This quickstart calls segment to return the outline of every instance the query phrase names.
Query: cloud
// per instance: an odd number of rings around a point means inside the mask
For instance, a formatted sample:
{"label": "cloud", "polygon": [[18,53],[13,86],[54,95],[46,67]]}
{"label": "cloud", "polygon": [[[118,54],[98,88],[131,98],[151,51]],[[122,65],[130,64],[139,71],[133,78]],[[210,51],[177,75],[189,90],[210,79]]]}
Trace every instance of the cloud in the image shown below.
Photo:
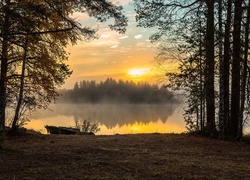
{"label": "cloud", "polygon": [[105,39],[110,38],[111,35],[109,34],[101,34],[100,38],[104,38]]}
{"label": "cloud", "polygon": [[114,45],[109,48],[117,48],[118,46],[119,45]]}
{"label": "cloud", "polygon": [[127,36],[122,36],[117,39],[125,39],[129,37]]}
{"label": "cloud", "polygon": [[[126,78],[128,69],[139,67],[150,67],[154,55],[152,47],[148,47],[150,45],[148,38],[152,31],[147,30],[141,27],[136,27],[137,23],[135,20],[135,13],[131,4],[132,0],[109,0],[124,7],[123,11],[129,21],[129,24],[127,28],[126,34],[119,34],[118,32],[110,30],[108,24],[113,23],[114,19],[112,18],[108,21],[104,23],[97,22],[95,18],[89,16],[85,13],[75,13],[72,18],[76,18],[83,26],[87,26],[98,29],[97,35],[100,38],[94,39],[88,42],[82,41],[78,41],[76,46],[70,47],[66,47],[70,54],[68,63],[73,71],[72,77],[67,80],[67,83],[64,87],[72,88],[76,80],[82,80],[85,78],[94,79],[92,80],[103,79],[107,77],[116,77],[115,74],[126,73],[118,77],[121,78]],[[108,73],[108,76],[102,76]],[[77,79],[78,77],[82,78]]]}
{"label": "cloud", "polygon": [[142,39],[142,35],[140,34],[136,35],[133,37],[136,39]]}

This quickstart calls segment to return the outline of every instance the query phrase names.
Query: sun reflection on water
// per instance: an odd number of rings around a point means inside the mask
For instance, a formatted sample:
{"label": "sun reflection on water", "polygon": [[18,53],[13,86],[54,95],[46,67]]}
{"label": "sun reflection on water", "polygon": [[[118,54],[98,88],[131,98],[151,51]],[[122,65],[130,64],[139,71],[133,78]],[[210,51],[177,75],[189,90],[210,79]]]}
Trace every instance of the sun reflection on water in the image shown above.
{"label": "sun reflection on water", "polygon": [[82,120],[87,119],[94,120],[90,123],[99,122],[100,131],[95,134],[100,135],[128,134],[149,133],[180,133],[186,131],[185,126],[182,115],[182,112],[173,106],[155,106],[151,105],[137,106],[126,105],[114,106],[94,105],[75,106],[65,107],[57,105],[54,111],[47,111],[39,113],[37,115],[33,120],[26,125],[26,128],[35,130],[46,134],[47,132],[44,125],[56,126],[75,127],[75,120]]}
{"label": "sun reflection on water", "polygon": [[111,134],[131,134],[150,133],[181,133],[185,131],[184,123],[180,122],[180,123],[168,121],[169,122],[164,123],[160,120],[159,120],[156,122],[144,123],[136,122],[133,124],[129,124],[121,126],[118,126],[118,125],[112,128],[108,128],[104,125],[101,125],[101,131],[96,134],[102,135],[101,134],[113,135]]}

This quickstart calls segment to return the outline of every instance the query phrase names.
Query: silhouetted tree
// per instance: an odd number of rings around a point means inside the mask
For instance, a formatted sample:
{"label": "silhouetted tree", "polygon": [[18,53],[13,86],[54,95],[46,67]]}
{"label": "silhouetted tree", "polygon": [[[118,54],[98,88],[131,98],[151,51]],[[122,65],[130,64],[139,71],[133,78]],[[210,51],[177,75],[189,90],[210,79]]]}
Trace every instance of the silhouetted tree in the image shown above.
{"label": "silhouetted tree", "polygon": [[[250,78],[247,70],[249,67],[248,53],[249,43],[249,29],[248,14],[249,2],[246,0],[235,1],[229,0],[216,1],[212,0],[204,1],[192,1],[166,0],[154,1],[148,0],[140,1],[134,0],[138,24],[144,27],[156,27],[158,31],[150,37],[151,40],[161,42],[160,54],[168,54],[164,59],[177,59],[180,61],[179,72],[167,73],[169,77],[172,87],[182,87],[190,93],[188,97],[188,107],[186,114],[188,118],[187,123],[192,131],[201,128],[202,131],[207,131],[210,135],[215,133],[219,128],[220,132],[220,138],[225,139],[240,139],[242,136],[243,120],[248,113],[245,99],[248,95],[249,91],[246,87],[246,80]],[[198,68],[192,62],[200,62],[200,80],[195,84],[192,77]],[[202,38],[197,38],[197,34],[202,34],[197,27],[203,27],[204,32]],[[218,99],[217,92],[216,83],[218,83],[220,92],[220,99]],[[206,122],[203,121],[204,106],[206,109]],[[200,21],[201,25],[196,27],[188,28]],[[195,111],[200,122],[194,120]],[[168,48],[170,44],[175,44],[175,49]],[[195,99],[200,94],[200,105]],[[202,92],[205,92],[205,99],[202,99]],[[215,113],[219,112],[218,121]],[[163,62],[164,56],[161,56],[160,61]],[[203,76],[205,76],[205,82],[201,81]],[[217,60],[219,63],[219,69],[217,69]],[[200,60],[205,58],[205,62]],[[219,106],[216,106],[217,102],[219,102]],[[198,113],[197,109],[200,109],[200,113]],[[202,50],[204,47],[205,53]],[[228,90],[231,86],[231,91]],[[202,16],[206,18],[200,18]]]}
{"label": "silhouetted tree", "polygon": [[245,33],[244,51],[244,53],[243,57],[244,57],[242,65],[243,66],[242,69],[241,88],[241,92],[240,96],[241,96],[240,110],[238,130],[238,138],[241,139],[243,135],[244,115],[246,100],[246,96],[247,90],[246,92],[247,86],[247,78],[249,78],[247,71],[249,70],[246,70],[250,67],[248,65],[249,43],[249,35],[250,17],[250,1],[248,1],[248,4],[246,16]]}
{"label": "silhouetted tree", "polygon": [[[68,1],[49,1],[45,0],[39,1],[16,1],[4,0],[0,2],[0,37],[1,59],[0,94],[0,129],[4,128],[6,115],[5,114],[7,105],[15,106],[15,101],[13,93],[18,95],[16,111],[13,123],[13,128],[16,124],[17,120],[20,116],[20,106],[26,103],[32,103],[34,107],[46,107],[49,102],[57,97],[56,86],[62,84],[65,78],[69,76],[70,72],[68,67],[64,62],[67,58],[65,48],[70,41],[74,45],[77,40],[89,40],[97,37],[95,35],[96,30],[88,27],[83,27],[76,21],[69,16],[74,12],[79,12],[86,13],[96,18],[98,21],[103,22],[110,18],[114,18],[114,24],[110,24],[110,28],[124,34],[126,28],[127,20],[121,12],[122,8],[111,3],[105,0],[99,1],[78,0]],[[17,73],[20,66],[22,70],[20,75]],[[28,40],[24,47],[26,40]]]}
{"label": "silhouetted tree", "polygon": [[228,130],[229,122],[230,107],[229,100],[229,81],[230,61],[231,56],[230,58],[231,49],[230,44],[231,44],[230,40],[230,36],[232,20],[232,0],[228,0],[227,2],[226,9],[226,20],[224,34],[224,52],[222,61],[220,64],[220,113],[219,119],[220,127],[220,138],[225,139],[227,139]]}
{"label": "silhouetted tree", "polygon": [[240,72],[241,52],[241,33],[242,13],[243,9],[242,8],[242,0],[238,0],[234,2],[235,7],[234,10],[234,21],[233,28],[234,26],[233,35],[233,50],[232,71],[232,76],[231,97],[231,115],[229,123],[229,133],[231,137],[232,138],[236,138],[238,134],[238,129],[240,113],[240,85],[241,87],[240,80]]}
{"label": "silhouetted tree", "polygon": [[[211,67],[211,63],[214,64],[214,59],[206,58],[206,54],[209,56],[208,52],[206,53],[206,43],[205,38],[211,40],[211,37],[206,36],[207,26],[206,20],[208,17],[207,5],[203,2],[197,1],[158,1],[160,2],[153,1],[135,1],[138,22],[140,26],[146,27],[150,27],[154,26],[157,27],[157,32],[151,36],[151,40],[158,41],[162,44],[159,49],[159,54],[157,57],[157,62],[161,64],[173,60],[178,61],[180,65],[177,72],[165,73],[169,78],[172,88],[183,88],[187,94],[187,100],[186,102],[188,106],[185,110],[184,118],[189,129],[196,130],[203,129],[205,114],[204,108],[209,106],[202,105],[209,101],[206,100],[214,94],[214,90],[213,85],[205,87],[204,78],[208,79],[210,74],[212,77],[213,67]],[[205,96],[206,88],[210,88],[209,90],[213,93]],[[210,53],[214,51],[213,45],[210,49]],[[210,67],[209,71],[209,75],[207,75],[207,67]],[[210,83],[213,83],[213,76],[210,80]],[[210,60],[210,65],[205,65],[209,63],[206,59]],[[212,100],[211,105],[214,106],[214,100]],[[213,116],[212,109],[209,116]],[[215,120],[211,120],[213,126]],[[210,31],[215,31],[211,27]],[[208,119],[206,122],[206,127],[207,125]]]}
{"label": "silhouetted tree", "polygon": [[214,24],[214,0],[208,0],[206,1],[207,11],[206,20],[207,24],[206,31],[206,37],[205,41],[206,45],[206,56],[205,77],[205,89],[206,103],[207,123],[208,131],[211,132],[215,131],[215,102],[214,81],[214,76],[215,72],[214,70],[215,66],[215,62],[214,57],[215,59],[214,34],[215,27]]}

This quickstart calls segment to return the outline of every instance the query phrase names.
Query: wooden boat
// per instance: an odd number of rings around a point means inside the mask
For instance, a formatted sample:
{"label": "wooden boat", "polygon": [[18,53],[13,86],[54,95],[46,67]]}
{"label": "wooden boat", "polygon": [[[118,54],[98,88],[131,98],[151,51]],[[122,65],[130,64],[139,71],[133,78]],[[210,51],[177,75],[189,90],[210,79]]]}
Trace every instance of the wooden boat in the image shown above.
{"label": "wooden boat", "polygon": [[45,127],[47,131],[48,134],[77,134],[75,133],[80,132],[80,130],[76,128],[67,127],[55,126],[50,126],[46,125]]}

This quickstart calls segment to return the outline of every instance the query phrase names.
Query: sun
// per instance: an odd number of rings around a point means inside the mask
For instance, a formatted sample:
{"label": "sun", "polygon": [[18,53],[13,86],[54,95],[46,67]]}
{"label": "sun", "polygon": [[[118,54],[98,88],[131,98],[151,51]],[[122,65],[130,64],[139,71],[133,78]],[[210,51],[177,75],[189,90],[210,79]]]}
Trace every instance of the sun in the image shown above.
{"label": "sun", "polygon": [[134,69],[130,69],[128,72],[129,75],[133,77],[140,77],[149,73],[150,69],[148,68],[132,68]]}

